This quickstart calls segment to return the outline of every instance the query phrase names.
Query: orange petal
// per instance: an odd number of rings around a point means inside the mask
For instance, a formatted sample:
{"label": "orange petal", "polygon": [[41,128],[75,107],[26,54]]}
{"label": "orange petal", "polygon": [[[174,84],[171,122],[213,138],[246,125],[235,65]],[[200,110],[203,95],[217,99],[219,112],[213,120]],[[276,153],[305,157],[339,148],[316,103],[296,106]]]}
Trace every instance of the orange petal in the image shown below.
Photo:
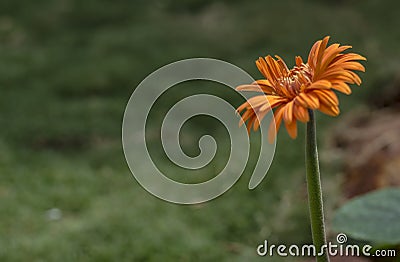
{"label": "orange petal", "polygon": [[240,85],[235,88],[238,91],[246,91],[259,92],[263,92],[262,88],[260,87],[262,86],[251,84],[243,84],[245,85]]}
{"label": "orange petal", "polygon": [[334,106],[330,107],[323,104],[321,104],[319,108],[320,111],[326,114],[331,116],[335,116],[339,115],[340,111],[338,106]]}
{"label": "orange petal", "polygon": [[311,93],[300,93],[298,97],[299,99],[300,97],[301,101],[304,101],[306,105],[305,107],[312,109],[317,109],[319,106],[319,102],[318,97],[314,95]]}
{"label": "orange petal", "polygon": [[277,62],[279,65],[281,70],[281,74],[285,76],[287,76],[289,72],[289,70],[286,64],[282,58],[280,56],[276,55],[274,56],[277,58]]}
{"label": "orange petal", "polygon": [[256,65],[258,69],[263,75],[263,76],[269,80],[273,80],[272,78],[267,71],[267,65],[265,61],[262,57],[258,57],[260,58],[256,61]]}
{"label": "orange petal", "polygon": [[247,129],[248,134],[250,134],[251,126],[255,120],[257,118],[254,116],[252,117],[251,117],[247,123],[246,127]]}
{"label": "orange petal", "polygon": [[283,107],[280,107],[276,109],[274,113],[274,117],[273,121],[271,121],[268,132],[268,139],[269,143],[272,143],[274,140],[281,124],[283,112]]}
{"label": "orange petal", "polygon": [[329,66],[330,67],[339,65],[344,62],[356,60],[360,60],[363,61],[367,60],[366,58],[358,54],[354,53],[349,53],[345,54],[341,54],[339,55],[334,59],[333,60]]}
{"label": "orange petal", "polygon": [[336,79],[345,81],[349,83],[354,83],[361,84],[361,80],[354,72],[340,68],[332,68],[332,69],[325,71],[319,78],[319,79],[323,79],[330,80],[331,82]]}
{"label": "orange petal", "polygon": [[312,47],[309,53],[308,59],[307,63],[313,68],[315,68],[315,59],[314,61],[316,51],[319,47],[321,43],[321,40],[317,41],[316,41]]}
{"label": "orange petal", "polygon": [[257,95],[259,96],[255,96],[248,99],[247,101],[250,106],[255,109],[256,108],[261,106],[268,102],[267,96],[263,95]]}
{"label": "orange petal", "polygon": [[336,95],[333,91],[329,90],[315,90],[314,89],[313,94],[317,95],[320,102],[328,106],[338,106],[339,102],[339,101]]}
{"label": "orange petal", "polygon": [[268,94],[272,94],[276,93],[275,88],[267,79],[263,79],[261,80],[257,80],[252,84],[258,84],[262,89],[264,93]]}
{"label": "orange petal", "polygon": [[290,122],[286,122],[285,120],[285,126],[288,133],[291,138],[294,139],[297,137],[297,124],[296,119],[292,119],[294,120]]}
{"label": "orange petal", "polygon": [[365,72],[365,67],[358,62],[350,61],[348,62],[342,63],[341,67],[344,69],[349,70],[353,70]]}
{"label": "orange petal", "polygon": [[262,112],[257,112],[255,116],[254,124],[253,125],[254,131],[257,131],[260,125],[260,123],[265,116],[269,111],[264,111]]}
{"label": "orange petal", "polygon": [[245,102],[236,109],[236,112],[240,113],[240,112],[249,107],[250,107],[250,106],[247,101]]}
{"label": "orange petal", "polygon": [[281,77],[281,72],[280,74],[279,66],[276,61],[275,59],[274,59],[270,56],[266,56],[265,59],[266,60],[268,65],[268,69],[270,73],[273,77],[273,81],[275,81],[279,78]]}
{"label": "orange petal", "polygon": [[336,57],[342,52],[352,47],[350,46],[339,46],[339,44],[332,44],[326,49],[325,54],[322,60],[321,66],[321,70],[325,70]]}
{"label": "orange petal", "polygon": [[286,123],[287,122],[292,122],[293,118],[293,107],[294,103],[295,102],[291,101],[284,106],[285,109],[283,113],[283,117]]}
{"label": "orange petal", "polygon": [[275,93],[275,89],[268,80],[264,79],[260,80],[258,80],[250,84],[239,85],[239,86],[235,88],[238,91],[243,91],[262,92],[267,94],[271,94]]}
{"label": "orange petal", "polygon": [[317,55],[316,66],[318,69],[319,70],[321,66],[322,59],[325,52],[326,47],[330,37],[328,36],[324,37],[324,38],[319,46],[318,52]]}
{"label": "orange petal", "polygon": [[336,81],[332,83],[332,89],[338,90],[339,91],[343,93],[348,95],[352,93],[352,92],[350,88],[345,82],[341,81]]}
{"label": "orange petal", "polygon": [[359,86],[360,86],[362,82],[360,78],[357,74],[352,71],[346,71],[351,74],[353,78],[355,83]]}
{"label": "orange petal", "polygon": [[301,57],[300,56],[296,56],[295,59],[296,65],[299,66],[303,64],[303,61]]}
{"label": "orange petal", "polygon": [[269,102],[267,105],[267,103],[260,107],[259,111],[268,111],[272,108],[274,108],[286,102],[287,100],[287,99],[282,97],[269,95],[268,97],[267,95],[268,101]]}
{"label": "orange petal", "polygon": [[299,105],[300,106],[307,108],[308,106],[307,102],[306,101],[303,97],[303,96],[301,92],[298,96],[296,96],[294,100],[295,104]]}
{"label": "orange petal", "polygon": [[331,82],[330,82],[326,80],[321,80],[317,81],[311,84],[310,86],[306,87],[307,90],[316,89],[330,89],[331,87]]}
{"label": "orange petal", "polygon": [[274,73],[273,72],[267,59],[267,58],[271,56],[267,56],[264,58],[260,58],[259,60],[262,65],[264,68],[265,72],[267,76],[266,78],[270,81],[275,83],[276,82],[276,78]]}
{"label": "orange petal", "polygon": [[251,109],[248,110],[242,115],[240,120],[239,123],[239,127],[243,125],[245,121],[246,121],[254,115],[254,111]]}
{"label": "orange petal", "polygon": [[299,105],[295,104],[293,110],[295,118],[304,123],[309,121],[309,113],[307,109]]}

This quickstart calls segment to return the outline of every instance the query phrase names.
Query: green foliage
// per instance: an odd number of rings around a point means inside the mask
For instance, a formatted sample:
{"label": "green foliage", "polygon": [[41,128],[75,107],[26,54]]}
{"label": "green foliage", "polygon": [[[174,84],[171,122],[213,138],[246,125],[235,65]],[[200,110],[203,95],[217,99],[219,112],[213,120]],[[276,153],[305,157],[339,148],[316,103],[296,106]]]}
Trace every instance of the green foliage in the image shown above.
{"label": "green foliage", "polygon": [[369,241],[382,244],[400,244],[400,188],[388,188],[366,194],[352,200],[347,203],[338,210],[334,218],[333,223],[334,230],[338,232],[343,232],[356,239],[360,240]]}

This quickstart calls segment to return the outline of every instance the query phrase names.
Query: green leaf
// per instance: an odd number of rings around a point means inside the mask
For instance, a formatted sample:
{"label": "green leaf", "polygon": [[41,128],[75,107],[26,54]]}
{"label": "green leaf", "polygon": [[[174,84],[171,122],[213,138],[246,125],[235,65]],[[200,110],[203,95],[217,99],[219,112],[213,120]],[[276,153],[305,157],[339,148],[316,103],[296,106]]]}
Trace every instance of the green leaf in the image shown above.
{"label": "green leaf", "polygon": [[340,208],[335,215],[333,222],[333,229],[338,232],[343,232],[355,239],[370,241],[377,243],[394,244],[400,244],[400,188],[389,188],[384,190],[375,191],[353,199]]}

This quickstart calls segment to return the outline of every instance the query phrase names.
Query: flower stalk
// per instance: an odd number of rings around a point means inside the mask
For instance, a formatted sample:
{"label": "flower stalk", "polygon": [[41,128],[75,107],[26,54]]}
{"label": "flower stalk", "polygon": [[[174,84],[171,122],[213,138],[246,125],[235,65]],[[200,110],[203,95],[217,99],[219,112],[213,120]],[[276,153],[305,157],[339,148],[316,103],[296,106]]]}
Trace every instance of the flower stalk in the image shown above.
{"label": "flower stalk", "polygon": [[[323,206],[322,194],[317,147],[316,134],[316,124],[313,110],[309,109],[310,120],[307,124],[306,137],[306,165],[307,181],[308,197],[311,226],[313,243],[317,251],[319,252],[322,246],[326,244],[326,239],[324,219]],[[323,262],[330,261],[325,247],[323,254],[315,259],[319,262]]]}

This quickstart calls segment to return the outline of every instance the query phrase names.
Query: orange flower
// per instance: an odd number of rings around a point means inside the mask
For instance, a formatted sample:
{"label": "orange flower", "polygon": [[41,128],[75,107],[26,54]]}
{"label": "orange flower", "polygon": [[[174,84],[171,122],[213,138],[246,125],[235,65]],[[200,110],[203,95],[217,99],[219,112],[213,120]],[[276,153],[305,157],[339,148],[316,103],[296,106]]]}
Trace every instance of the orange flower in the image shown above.
{"label": "orange flower", "polygon": [[277,55],[275,59],[270,56],[256,60],[257,67],[266,79],[258,80],[250,84],[238,86],[236,90],[263,92],[264,94],[250,98],[237,109],[239,113],[245,111],[242,115],[240,125],[247,121],[247,128],[249,132],[252,125],[256,131],[262,119],[272,108],[276,108],[274,113],[275,123],[272,121],[269,128],[268,136],[269,142],[273,141],[283,119],[289,135],[293,138],[297,138],[297,120],[304,122],[309,122],[309,110],[317,109],[328,115],[335,116],[339,115],[339,102],[334,90],[347,94],[352,93],[348,84],[361,84],[361,80],[354,70],[365,72],[365,68],[357,60],[367,60],[363,56],[353,53],[341,53],[352,47],[335,44],[327,46],[329,35],[322,40],[316,42],[311,49],[306,64],[299,55],[295,59],[296,64],[293,69],[289,70],[284,61]]}

